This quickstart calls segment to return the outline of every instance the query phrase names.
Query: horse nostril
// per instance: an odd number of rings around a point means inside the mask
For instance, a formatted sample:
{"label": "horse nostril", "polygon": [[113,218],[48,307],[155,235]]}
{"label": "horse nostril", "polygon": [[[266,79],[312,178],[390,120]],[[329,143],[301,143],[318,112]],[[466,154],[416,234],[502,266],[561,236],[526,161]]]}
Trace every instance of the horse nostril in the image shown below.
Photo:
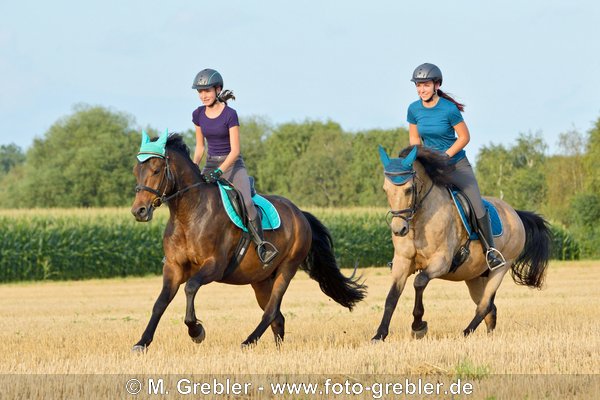
{"label": "horse nostril", "polygon": [[145,216],[147,211],[146,207],[141,207],[136,210],[135,215],[137,215],[139,217],[143,217]]}

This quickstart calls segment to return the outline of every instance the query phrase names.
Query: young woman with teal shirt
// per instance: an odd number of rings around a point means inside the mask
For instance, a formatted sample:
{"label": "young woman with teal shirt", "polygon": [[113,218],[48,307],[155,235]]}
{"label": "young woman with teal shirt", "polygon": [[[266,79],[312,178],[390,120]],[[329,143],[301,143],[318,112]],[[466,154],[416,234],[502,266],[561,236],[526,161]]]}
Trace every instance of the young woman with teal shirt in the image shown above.
{"label": "young woman with teal shirt", "polygon": [[419,100],[410,104],[407,114],[407,120],[409,124],[409,139],[410,145],[421,145],[435,149],[448,155],[450,163],[454,164],[456,168],[451,175],[451,180],[454,185],[465,193],[473,206],[476,216],[480,235],[485,238],[482,242],[489,268],[494,269],[504,265],[504,258],[494,246],[490,220],[481,198],[480,190],[471,165],[467,157],[464,149],[470,140],[469,130],[461,114],[464,110],[464,105],[458,102],[440,89],[443,79],[441,70],[434,64],[426,63],[417,67],[414,71],[411,81],[415,83]]}

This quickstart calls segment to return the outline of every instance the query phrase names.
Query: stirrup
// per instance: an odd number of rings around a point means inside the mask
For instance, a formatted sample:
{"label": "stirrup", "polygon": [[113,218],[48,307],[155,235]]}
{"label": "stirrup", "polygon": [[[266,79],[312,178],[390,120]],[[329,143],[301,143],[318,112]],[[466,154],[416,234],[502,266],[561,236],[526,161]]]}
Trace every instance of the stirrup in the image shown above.
{"label": "stirrup", "polygon": [[[502,267],[506,264],[506,261],[504,257],[500,251],[493,247],[489,247],[491,248],[488,248],[485,254],[485,258],[487,266],[490,271],[494,271]],[[497,265],[493,267],[490,264],[489,259],[489,255],[493,256],[497,259],[501,261],[500,264]]]}
{"label": "stirrup", "polygon": [[[257,252],[259,259],[263,264],[263,268],[268,268],[273,260],[278,254],[277,248],[271,243],[267,241],[263,241],[263,242],[257,245]],[[263,258],[263,254],[270,253],[266,258]]]}

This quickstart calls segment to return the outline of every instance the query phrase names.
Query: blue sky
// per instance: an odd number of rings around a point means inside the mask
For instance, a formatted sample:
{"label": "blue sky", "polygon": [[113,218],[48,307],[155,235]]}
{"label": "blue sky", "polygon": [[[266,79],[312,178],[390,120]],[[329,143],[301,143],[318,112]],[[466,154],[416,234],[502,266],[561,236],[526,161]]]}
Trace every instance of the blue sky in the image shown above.
{"label": "blue sky", "polygon": [[468,106],[464,115],[473,139],[466,150],[473,160],[479,148],[490,143],[512,144],[519,133],[541,132],[554,153],[559,133],[575,129],[585,133],[600,116],[600,36],[596,30],[600,19],[599,1],[430,1],[426,2],[329,0],[295,2],[234,0],[224,1],[65,1],[40,2],[0,0],[0,144],[15,143],[25,149],[60,118],[69,115],[77,102],[103,106],[134,115],[137,125],[179,131],[192,127],[191,113],[200,103],[190,86],[196,73],[206,67],[218,69],[224,77],[226,87],[234,90],[238,99],[231,104],[242,117],[260,115],[274,124],[308,119],[333,119],[348,131],[406,126],[406,107],[418,97],[410,80],[413,69],[422,62],[434,62],[444,71],[444,88]]}

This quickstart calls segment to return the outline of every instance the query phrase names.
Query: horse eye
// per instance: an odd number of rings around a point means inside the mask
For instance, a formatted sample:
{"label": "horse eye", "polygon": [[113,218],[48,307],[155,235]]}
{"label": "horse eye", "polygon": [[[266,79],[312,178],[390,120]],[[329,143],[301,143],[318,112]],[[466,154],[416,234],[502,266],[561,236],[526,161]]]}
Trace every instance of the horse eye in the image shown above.
{"label": "horse eye", "polygon": [[158,175],[160,173],[160,169],[157,169],[153,171],[153,175]]}
{"label": "horse eye", "polygon": [[409,186],[406,190],[405,188],[405,194],[408,195],[412,193],[413,189],[412,185],[410,188]]}

